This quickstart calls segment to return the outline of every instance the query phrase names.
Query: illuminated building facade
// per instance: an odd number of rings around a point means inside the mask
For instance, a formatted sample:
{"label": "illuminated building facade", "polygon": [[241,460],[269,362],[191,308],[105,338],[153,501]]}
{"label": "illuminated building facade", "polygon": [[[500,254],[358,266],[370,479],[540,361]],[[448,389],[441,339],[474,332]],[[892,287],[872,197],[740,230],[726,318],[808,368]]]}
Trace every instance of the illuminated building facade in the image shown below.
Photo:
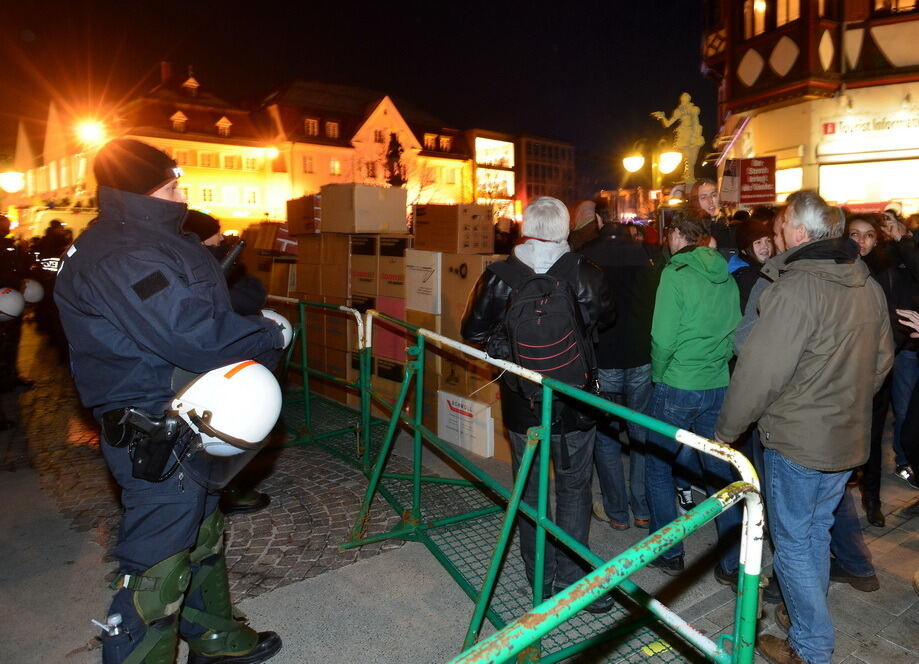
{"label": "illuminated building facade", "polygon": [[719,86],[719,109],[723,126],[710,160],[725,157],[775,156],[777,161],[776,185],[780,200],[801,187],[817,189],[827,200],[856,208],[877,209],[892,203],[907,214],[919,211],[919,47],[919,3],[912,0],[709,0],[705,4],[703,58],[706,69]]}
{"label": "illuminated building facade", "polygon": [[540,196],[551,196],[557,198],[571,206],[574,202],[575,174],[574,149],[571,144],[559,141],[525,135],[520,137],[518,144],[518,166],[517,177],[519,194],[524,206],[530,201]]}

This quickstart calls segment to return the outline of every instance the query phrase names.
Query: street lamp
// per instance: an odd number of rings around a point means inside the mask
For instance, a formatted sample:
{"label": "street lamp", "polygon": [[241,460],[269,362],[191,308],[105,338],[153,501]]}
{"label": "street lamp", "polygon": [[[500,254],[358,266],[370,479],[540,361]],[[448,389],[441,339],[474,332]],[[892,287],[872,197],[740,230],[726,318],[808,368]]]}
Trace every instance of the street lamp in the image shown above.
{"label": "street lamp", "polygon": [[9,171],[0,173],[0,189],[11,194],[17,193],[23,189],[25,185],[25,178],[24,173],[15,171]]}
{"label": "street lamp", "polygon": [[646,159],[640,154],[633,154],[623,159],[623,166],[627,172],[634,173],[643,168]]}
{"label": "street lamp", "polygon": [[[679,166],[683,159],[682,153],[673,149],[665,139],[661,139],[651,150],[652,189],[660,189],[662,184],[662,175],[670,174]],[[628,173],[635,173],[644,168],[646,161],[644,154],[647,150],[642,139],[634,145],[631,153],[622,160],[623,166]]]}
{"label": "street lamp", "polygon": [[99,146],[106,141],[106,133],[104,124],[97,120],[86,119],[77,123],[75,129],[77,137],[85,147],[90,148]]}
{"label": "street lamp", "polygon": [[662,174],[670,174],[679,166],[683,159],[683,156],[681,152],[670,149],[663,152],[660,152],[658,156],[658,168]]}

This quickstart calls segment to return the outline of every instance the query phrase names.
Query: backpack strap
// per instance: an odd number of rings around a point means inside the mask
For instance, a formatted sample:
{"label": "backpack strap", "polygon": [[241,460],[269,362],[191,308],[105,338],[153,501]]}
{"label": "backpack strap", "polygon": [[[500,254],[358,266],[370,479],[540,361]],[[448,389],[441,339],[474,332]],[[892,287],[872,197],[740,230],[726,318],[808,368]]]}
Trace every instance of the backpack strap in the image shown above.
{"label": "backpack strap", "polygon": [[548,269],[547,274],[570,281],[572,281],[571,277],[574,276],[573,282],[577,283],[577,274],[571,275],[572,271],[579,267],[582,259],[582,255],[574,252],[566,252]]}
{"label": "backpack strap", "polygon": [[508,284],[512,290],[516,290],[525,280],[534,274],[534,271],[521,261],[514,256],[510,256],[505,260],[491,263],[486,269],[491,271]]}

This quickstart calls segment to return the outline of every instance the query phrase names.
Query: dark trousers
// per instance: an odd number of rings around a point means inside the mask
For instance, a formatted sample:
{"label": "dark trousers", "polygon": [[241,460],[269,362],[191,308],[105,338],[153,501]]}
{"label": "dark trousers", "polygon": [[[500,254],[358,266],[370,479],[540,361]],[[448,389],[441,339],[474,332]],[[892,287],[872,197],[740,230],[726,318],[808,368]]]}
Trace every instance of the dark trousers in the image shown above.
{"label": "dark trousers", "polygon": [[[591,479],[593,451],[597,429],[584,430],[567,431],[565,437],[568,450],[569,462],[567,470],[559,460],[561,455],[556,452],[561,444],[560,435],[553,435],[551,441],[555,470],[556,517],[553,521],[580,543],[587,545],[592,505]],[[548,590],[565,588],[581,578],[591,569],[577,557],[569,553],[565,547],[556,544],[552,535],[546,537],[544,587]],[[535,566],[535,526],[527,517],[521,516],[517,521],[520,534],[520,545],[528,579],[533,582]],[[521,499],[535,509],[537,508],[539,455],[538,449]],[[526,434],[510,432],[513,455],[512,468],[516,479],[520,467],[520,463],[526,444]],[[550,508],[546,515],[551,519],[552,513]]]}
{"label": "dark trousers", "polygon": [[919,384],[917,384],[912,394],[901,431],[901,443],[907,460],[914,472],[919,472]]}
{"label": "dark trousers", "polygon": [[[131,471],[131,462],[126,448],[114,448],[103,440],[101,444],[105,459],[115,479],[121,488],[122,515],[117,543],[114,551],[119,574],[139,574],[161,561],[183,550],[189,550],[194,546],[201,522],[217,508],[219,494],[211,493],[190,479],[179,468],[167,479],[161,482],[150,482],[133,478]],[[120,664],[143,637],[146,629],[135,608],[133,599],[134,591],[121,588],[115,594],[108,614],[121,613],[126,631],[118,637],[103,636],[103,664]],[[180,632],[184,637],[198,637],[204,632],[203,628],[181,621]],[[200,597],[186,597],[186,605],[203,610],[204,604]]]}
{"label": "dark trousers", "polygon": [[868,461],[862,467],[862,475],[861,486],[865,499],[879,499],[883,451],[882,446],[884,427],[891,400],[891,385],[892,375],[889,374],[879,390],[874,396],[872,406],[872,416],[870,438],[870,452]]}

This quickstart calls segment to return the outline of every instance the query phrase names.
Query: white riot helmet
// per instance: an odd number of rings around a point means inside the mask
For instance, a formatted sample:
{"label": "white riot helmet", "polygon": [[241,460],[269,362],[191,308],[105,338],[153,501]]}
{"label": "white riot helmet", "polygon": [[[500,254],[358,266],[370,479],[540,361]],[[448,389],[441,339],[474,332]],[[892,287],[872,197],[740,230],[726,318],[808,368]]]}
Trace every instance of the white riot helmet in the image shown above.
{"label": "white riot helmet", "polygon": [[210,455],[224,457],[260,449],[279,418],[282,400],[281,389],[274,375],[264,366],[252,359],[212,370],[198,377],[179,392],[172,402],[172,409],[200,436],[204,450]]}
{"label": "white riot helmet", "polygon": [[275,322],[281,327],[282,330],[284,349],[290,344],[293,334],[293,330],[292,326],[286,317],[271,309],[263,309],[261,312],[263,316]]}
{"label": "white riot helmet", "polygon": [[0,289],[0,321],[4,321],[11,320],[21,315],[24,309],[25,301],[21,293],[13,288],[7,287]]}
{"label": "white riot helmet", "polygon": [[44,289],[41,283],[33,279],[28,278],[23,280],[22,289],[22,295],[25,302],[28,303],[33,304],[41,302],[44,297]]}

